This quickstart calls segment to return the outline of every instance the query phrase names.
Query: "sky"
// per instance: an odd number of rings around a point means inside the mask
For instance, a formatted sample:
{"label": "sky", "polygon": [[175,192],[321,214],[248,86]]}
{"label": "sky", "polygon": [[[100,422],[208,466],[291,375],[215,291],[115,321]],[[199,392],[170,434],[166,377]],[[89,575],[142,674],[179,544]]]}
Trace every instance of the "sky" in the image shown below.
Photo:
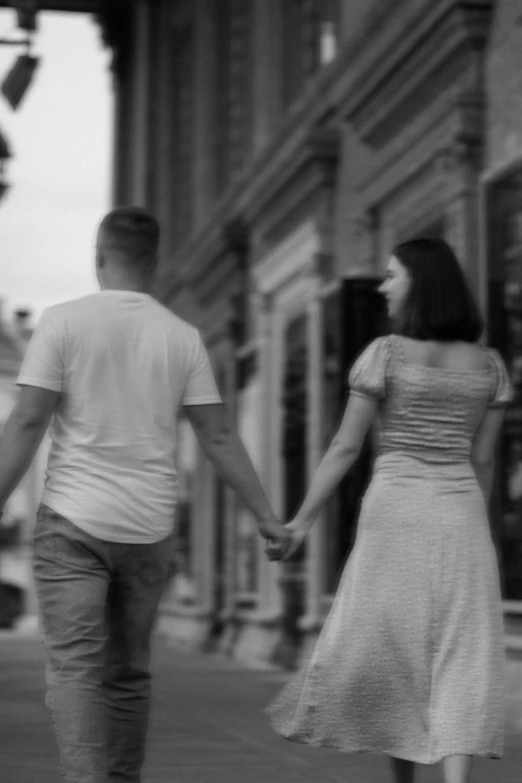
{"label": "sky", "polygon": [[[0,294],[4,318],[11,319],[14,310],[20,307],[32,309],[34,324],[46,306],[97,291],[97,284],[94,272],[94,248],[97,225],[111,205],[112,141],[112,93],[109,52],[103,47],[99,28],[90,15],[39,13],[39,28],[34,39],[33,53],[42,58],[23,100],[14,112],[0,93],[0,130],[7,139],[13,156],[7,163],[6,179],[11,186],[0,202]],[[17,56],[25,50],[9,46],[0,46],[0,82],[4,79]],[[15,29],[14,11],[0,11],[0,38],[22,37],[23,33]]]}

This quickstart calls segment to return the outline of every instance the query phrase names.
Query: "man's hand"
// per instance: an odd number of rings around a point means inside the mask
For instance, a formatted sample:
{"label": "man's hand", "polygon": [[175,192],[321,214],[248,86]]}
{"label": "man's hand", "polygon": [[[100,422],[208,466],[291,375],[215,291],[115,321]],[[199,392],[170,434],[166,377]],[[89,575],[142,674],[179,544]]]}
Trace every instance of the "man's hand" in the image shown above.
{"label": "man's hand", "polygon": [[266,547],[266,554],[270,560],[281,561],[286,561],[294,555],[303,543],[309,531],[309,526],[305,524],[297,518],[285,525],[285,530],[287,537],[285,542],[276,542],[268,541]]}
{"label": "man's hand", "polygon": [[185,406],[185,413],[194,430],[199,443],[204,453],[210,460],[223,480],[235,491],[256,519],[260,533],[265,539],[277,542],[286,540],[288,536],[283,526],[274,516],[267,497],[245,448],[238,434],[232,430],[224,405],[220,404]]}
{"label": "man's hand", "polygon": [[287,548],[290,542],[290,534],[286,527],[281,524],[275,517],[259,523],[259,531],[266,540],[266,545],[265,550],[267,555],[270,560],[279,560]]}
{"label": "man's hand", "polygon": [[258,529],[263,538],[275,543],[288,540],[289,536],[285,526],[274,516],[266,518],[259,522]]}

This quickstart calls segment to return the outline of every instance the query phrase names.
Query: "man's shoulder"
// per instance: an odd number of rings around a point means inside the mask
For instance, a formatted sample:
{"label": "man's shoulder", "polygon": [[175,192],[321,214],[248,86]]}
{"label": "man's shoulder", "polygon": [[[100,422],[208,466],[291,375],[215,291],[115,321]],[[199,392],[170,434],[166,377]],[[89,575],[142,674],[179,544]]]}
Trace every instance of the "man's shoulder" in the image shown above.
{"label": "man's shoulder", "polygon": [[80,314],[91,308],[91,302],[89,301],[94,295],[88,295],[83,297],[69,300],[49,306],[42,311],[39,321],[40,325],[47,324],[52,326],[66,323],[77,319]]}
{"label": "man's shoulder", "polygon": [[51,306],[45,309],[42,315],[45,316],[58,318],[62,317],[65,318],[74,314],[77,314],[83,310],[89,309],[96,306],[99,301],[99,294],[93,293],[81,297],[65,301]]}
{"label": "man's shoulder", "polygon": [[161,313],[165,319],[166,323],[168,324],[176,331],[180,334],[186,335],[188,338],[197,339],[199,335],[199,330],[194,326],[174,312],[164,304],[155,299],[151,299],[151,306],[155,311],[157,313]]}

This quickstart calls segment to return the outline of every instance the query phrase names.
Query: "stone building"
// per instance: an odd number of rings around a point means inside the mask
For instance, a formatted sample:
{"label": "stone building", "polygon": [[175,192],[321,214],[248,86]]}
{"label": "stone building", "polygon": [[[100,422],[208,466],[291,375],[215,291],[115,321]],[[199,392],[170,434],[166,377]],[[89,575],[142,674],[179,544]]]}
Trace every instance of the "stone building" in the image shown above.
{"label": "stone building", "polygon": [[[518,395],[508,414],[500,454],[492,520],[502,568],[508,654],[514,659],[522,653],[522,514],[517,481],[522,452],[520,405],[522,246],[522,17],[516,0],[376,0],[369,3],[309,0],[207,0],[134,3],[132,13],[105,25],[106,40],[113,46],[116,107],[114,202],[143,204],[159,215],[164,239],[158,297],[202,329],[223,392],[278,514],[291,516],[337,424],[344,400],[346,370],[357,353],[382,327],[382,309],[375,290],[393,244],[414,235],[443,236],[454,246],[488,320],[488,340],[499,348],[512,367]],[[299,562],[283,567],[268,563],[248,513],[235,501],[194,447],[192,431],[182,423],[180,459],[184,496],[179,528],[183,564],[164,605],[163,626],[190,643],[204,644],[213,639],[239,656],[292,663],[319,631],[332,597],[340,568],[350,550],[360,495],[366,479],[372,447],[323,513]]]}
{"label": "stone building", "polygon": [[[290,516],[337,423],[343,401],[345,372],[356,353],[380,329],[381,309],[374,291],[392,245],[414,234],[444,236],[455,247],[488,318],[489,338],[517,369],[517,320],[522,236],[522,92],[520,88],[522,27],[517,2],[453,2],[449,0],[382,0],[370,4],[288,0],[200,0],[194,3],[137,2],[123,24],[106,25],[106,36],[115,48],[114,73],[116,98],[115,203],[143,203],[158,214],[165,234],[158,297],[202,328],[223,391],[278,513]],[[248,513],[237,504],[193,446],[191,430],[182,423],[184,501],[179,525],[184,563],[163,611],[174,634],[202,644],[214,635],[238,655],[288,661],[318,632],[330,602],[339,570],[350,548],[360,493],[367,476],[367,461],[348,479],[315,528],[302,560],[284,568],[267,563]],[[495,500],[494,526],[501,558],[510,649],[521,648],[516,620],[522,607],[522,519],[513,476],[522,447],[516,402],[508,414]]]}
{"label": "stone building", "polygon": [[[112,48],[115,104],[114,203],[142,204],[156,213],[162,225],[163,243],[157,298],[202,329],[220,386],[278,514],[291,516],[337,425],[346,395],[346,372],[358,351],[383,328],[383,314],[376,288],[393,244],[415,235],[444,236],[455,248],[486,316],[488,342],[499,348],[510,366],[517,394],[508,412],[498,458],[491,522],[501,567],[506,622],[510,723],[522,729],[522,405],[522,10],[517,0],[214,0],[36,0],[37,9],[96,13],[106,43]],[[181,501],[178,516],[179,568],[162,608],[163,629],[190,645],[218,644],[239,657],[292,665],[316,637],[332,599],[339,573],[353,543],[358,507],[372,457],[372,443],[323,513],[300,560],[284,566],[268,563],[248,512],[230,494],[197,449],[191,428],[182,420],[179,435]]]}
{"label": "stone building", "polygon": [[[518,0],[208,0],[39,0],[38,7],[97,12],[106,43],[112,47],[115,103],[114,202],[142,204],[159,215],[164,237],[157,297],[202,329],[221,388],[278,514],[291,516],[338,422],[346,393],[346,371],[358,351],[383,328],[382,307],[375,290],[393,244],[415,235],[443,236],[454,246],[487,318],[489,342],[500,349],[510,366],[518,395],[508,412],[499,457],[491,520],[501,566],[506,618],[506,647],[512,680],[512,720],[522,725],[522,702],[515,693],[522,651],[522,439],[520,407],[522,374],[522,19]],[[163,605],[163,628],[190,644],[218,643],[238,656],[292,665],[317,635],[331,601],[339,571],[352,545],[359,501],[367,478],[373,444],[323,513],[300,560],[284,566],[267,563],[252,520],[197,451],[191,428],[181,421],[179,459],[182,501],[178,518],[180,566]]]}

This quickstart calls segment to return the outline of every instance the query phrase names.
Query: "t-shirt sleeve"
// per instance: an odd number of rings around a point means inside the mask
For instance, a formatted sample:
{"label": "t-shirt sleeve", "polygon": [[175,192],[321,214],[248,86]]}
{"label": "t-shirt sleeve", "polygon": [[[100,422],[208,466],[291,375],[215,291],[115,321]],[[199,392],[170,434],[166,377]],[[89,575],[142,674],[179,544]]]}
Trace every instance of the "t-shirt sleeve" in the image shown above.
{"label": "t-shirt sleeve", "polygon": [[182,405],[196,405],[218,403],[222,402],[217,386],[211,366],[208,354],[198,333],[196,348],[193,358],[188,379],[185,388],[182,400]]}
{"label": "t-shirt sleeve", "polygon": [[348,379],[350,393],[381,400],[385,397],[386,383],[386,372],[388,360],[388,338],[382,337],[375,340],[365,349],[352,366]]}
{"label": "t-shirt sleeve", "polygon": [[29,342],[19,375],[16,383],[21,386],[28,385],[47,389],[58,392],[62,391],[64,375],[64,355],[65,349],[63,327],[56,315],[47,310],[42,315]]}
{"label": "t-shirt sleeve", "polygon": [[492,368],[492,387],[488,407],[492,408],[505,406],[511,402],[514,396],[514,392],[506,366],[499,353],[494,348],[489,348],[488,353]]}

